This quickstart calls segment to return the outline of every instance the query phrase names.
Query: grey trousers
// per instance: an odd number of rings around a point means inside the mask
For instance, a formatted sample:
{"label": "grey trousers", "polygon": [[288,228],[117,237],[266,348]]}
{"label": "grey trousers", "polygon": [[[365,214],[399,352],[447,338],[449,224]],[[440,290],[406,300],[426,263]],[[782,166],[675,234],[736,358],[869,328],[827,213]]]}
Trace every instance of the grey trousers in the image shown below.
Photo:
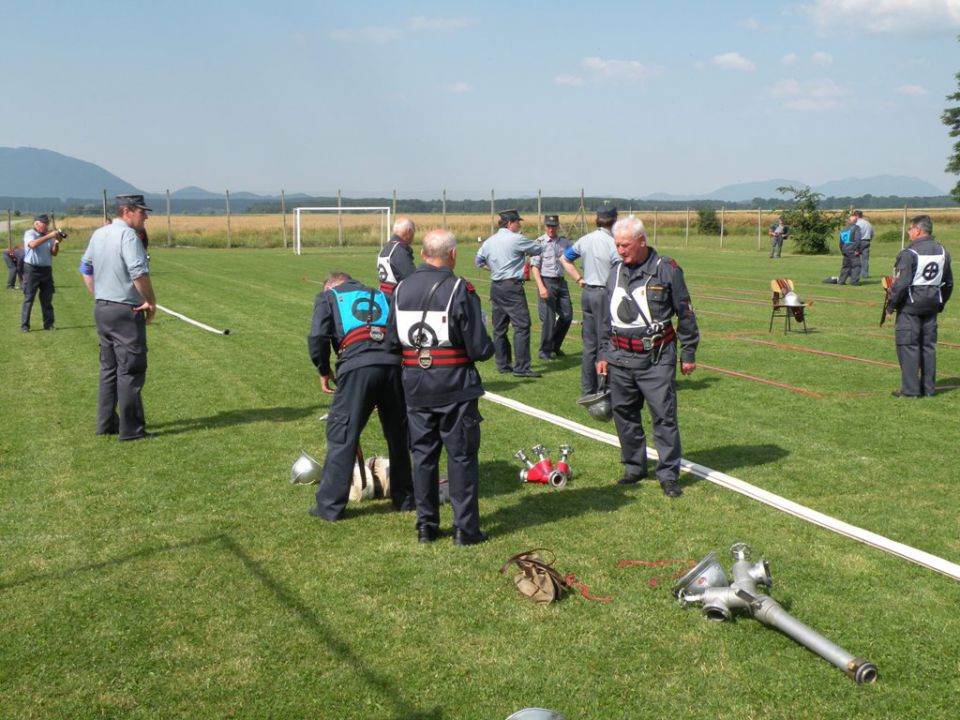
{"label": "grey trousers", "polygon": [[22,282],[24,296],[21,319],[21,329],[30,329],[30,318],[34,301],[38,293],[42,311],[43,327],[46,329],[54,326],[54,310],[52,302],[54,291],[54,284],[52,267],[46,266],[40,266],[24,263],[24,276]]}
{"label": "grey trousers", "polygon": [[858,255],[851,255],[843,254],[842,265],[838,280],[838,284],[846,284],[848,277],[852,285],[859,284],[861,273],[861,257]]}
{"label": "grey trousers", "polygon": [[659,364],[651,364],[651,352],[637,356],[645,359],[644,367],[636,368],[608,365],[608,377],[613,415],[621,445],[621,461],[627,474],[634,476],[645,476],[647,472],[646,438],[642,422],[642,408],[647,403],[652,421],[654,443],[659,456],[656,471],[657,481],[677,480],[680,472],[681,447],[677,415],[676,388],[676,343],[672,343],[663,350]]}
{"label": "grey trousers", "polygon": [[94,310],[94,317],[100,340],[100,366],[97,429],[98,434],[119,434],[120,439],[129,439],[141,436],[146,432],[144,412],[141,395],[145,382],[147,367],[147,351],[146,326],[142,313],[133,313],[133,306],[97,299]]}
{"label": "grey trousers", "polygon": [[[495,360],[498,370],[505,371],[511,368],[516,372],[529,371],[531,365],[530,342],[530,317],[522,282],[511,280],[493,281],[491,289],[493,340],[495,352]],[[508,331],[512,323],[514,330],[514,341],[515,363],[512,357]]]}
{"label": "grey trousers", "polygon": [[896,319],[895,330],[897,355],[901,370],[901,392],[907,396],[932,396],[935,392],[936,368],[937,314],[915,315],[899,312]]}
{"label": "grey trousers", "polygon": [[572,322],[573,316],[572,304],[567,284],[564,278],[544,278],[542,280],[548,292],[548,297],[544,299],[538,297],[538,312],[541,323],[541,334],[540,353],[554,353],[560,349]]}
{"label": "grey trousers", "polygon": [[603,306],[607,301],[605,287],[584,285],[581,297],[582,321],[581,329],[582,343],[581,390],[584,395],[597,392],[598,386],[598,379],[596,371],[601,335],[601,321],[603,314]]}
{"label": "grey trousers", "polygon": [[861,252],[860,256],[861,260],[861,272],[860,276],[862,280],[869,277],[869,265],[870,243],[861,242]]}
{"label": "grey trousers", "polygon": [[440,519],[439,510],[439,462],[441,450],[446,448],[448,483],[454,527],[471,536],[480,533],[479,502],[479,472],[480,424],[482,420],[476,398],[468,401],[430,407],[408,407],[411,449],[414,465],[413,481],[417,512],[417,528],[427,527],[438,528]]}

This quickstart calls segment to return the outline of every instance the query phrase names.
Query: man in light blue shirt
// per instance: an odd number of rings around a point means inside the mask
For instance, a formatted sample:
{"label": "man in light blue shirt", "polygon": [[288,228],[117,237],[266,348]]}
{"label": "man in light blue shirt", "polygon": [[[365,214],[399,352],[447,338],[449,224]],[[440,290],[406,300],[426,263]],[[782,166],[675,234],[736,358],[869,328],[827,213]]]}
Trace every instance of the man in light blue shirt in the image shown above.
{"label": "man in light blue shirt", "polygon": [[856,225],[860,227],[861,233],[860,258],[861,258],[861,279],[869,277],[869,260],[870,248],[874,234],[874,230],[872,224],[864,218],[862,210],[854,210],[853,214],[856,218]]}
{"label": "man in light blue shirt", "polygon": [[58,254],[60,241],[65,237],[59,230],[49,230],[50,219],[45,213],[34,217],[33,227],[24,233],[24,274],[22,284],[24,295],[21,320],[21,332],[30,332],[30,317],[34,301],[39,290],[44,330],[54,330],[54,311],[52,303],[54,288],[52,258]]}
{"label": "man in light blue shirt", "polygon": [[[540,377],[540,373],[531,369],[530,341],[530,317],[523,286],[527,256],[539,255],[544,251],[542,246],[519,233],[522,220],[517,210],[506,210],[499,213],[499,231],[483,243],[476,257],[476,265],[490,270],[492,283],[490,296],[493,312],[493,338],[497,369],[502,374],[511,372],[518,377]],[[508,336],[508,328],[513,323],[516,361],[512,362],[511,347]]]}
{"label": "man in light blue shirt", "polygon": [[156,300],[149,275],[149,265],[145,250],[136,232],[143,229],[149,210],[142,195],[119,195],[117,199],[117,215],[111,223],[95,231],[81,260],[80,270],[87,288],[95,297],[94,317],[100,340],[100,374],[97,422],[97,434],[117,434],[122,441],[154,437],[146,429],[141,395],[147,370],[146,324],[153,320],[156,310]]}
{"label": "man in light blue shirt", "polygon": [[561,259],[569,244],[567,238],[559,235],[559,215],[546,215],[544,219],[545,233],[536,240],[544,247],[543,254],[532,258],[530,262],[531,275],[538,287],[538,312],[541,323],[541,343],[538,355],[540,359],[548,360],[565,355],[561,347],[573,318],[572,305]]}
{"label": "man in light blue shirt", "polygon": [[[599,380],[596,371],[602,333],[601,320],[606,297],[606,285],[611,269],[620,261],[611,229],[618,217],[617,208],[603,206],[597,210],[596,223],[598,229],[582,237],[565,251],[562,261],[564,268],[582,290],[581,298],[582,318],[581,328],[583,345],[581,376],[581,388],[584,395],[597,393]],[[578,258],[582,258],[582,275],[573,264]]]}

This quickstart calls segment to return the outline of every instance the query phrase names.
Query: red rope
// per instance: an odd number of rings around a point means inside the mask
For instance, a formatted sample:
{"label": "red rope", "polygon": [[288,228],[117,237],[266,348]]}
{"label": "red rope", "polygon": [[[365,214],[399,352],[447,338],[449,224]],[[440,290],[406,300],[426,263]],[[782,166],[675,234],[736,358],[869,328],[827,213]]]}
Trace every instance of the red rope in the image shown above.
{"label": "red rope", "polygon": [[[689,568],[695,565],[697,561],[672,559],[666,559],[655,561],[629,560],[618,561],[617,566],[622,567],[629,565],[638,565],[646,567],[655,567],[679,563],[685,566],[669,577],[673,579],[680,577]],[[654,576],[649,579],[649,587],[653,588],[657,586],[659,578]]]}
{"label": "red rope", "polygon": [[582,596],[587,600],[605,602],[612,602],[614,598],[606,597],[598,597],[590,595],[588,586],[577,581],[576,575],[570,574],[565,577],[564,579],[567,584],[573,587],[577,587],[580,591]]}

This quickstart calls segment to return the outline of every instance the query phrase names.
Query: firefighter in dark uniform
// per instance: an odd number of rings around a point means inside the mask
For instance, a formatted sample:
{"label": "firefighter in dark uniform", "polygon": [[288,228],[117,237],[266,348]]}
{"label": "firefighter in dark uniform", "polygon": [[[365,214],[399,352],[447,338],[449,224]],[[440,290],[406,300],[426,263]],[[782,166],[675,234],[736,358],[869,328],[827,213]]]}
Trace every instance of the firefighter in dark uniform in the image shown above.
{"label": "firefighter in dark uniform", "polygon": [[[511,373],[520,377],[540,377],[541,373],[531,370],[530,337],[530,317],[523,286],[527,256],[543,254],[543,247],[519,233],[522,220],[517,210],[506,210],[499,213],[499,231],[485,241],[476,255],[476,266],[490,269],[492,283],[491,288],[492,321],[497,370],[502,374]],[[515,362],[512,361],[508,331],[511,323],[514,328],[514,338]]]}
{"label": "firefighter in dark uniform", "polygon": [[19,280],[22,289],[23,283],[24,271],[23,266],[24,250],[19,247],[14,248],[9,248],[4,254],[4,261],[8,268],[7,289],[15,289],[17,280]]}
{"label": "firefighter in dark uniform", "polygon": [[410,458],[408,452],[406,412],[400,378],[400,354],[395,335],[390,331],[390,312],[388,300],[383,293],[360,284],[345,273],[334,272],[326,281],[324,291],[316,296],[308,346],[311,359],[319,371],[322,391],[331,393],[330,347],[337,352],[335,397],[329,411],[326,428],[327,450],[322,472],[322,481],[316,493],[317,504],[309,513],[330,522],[340,519],[347,504],[360,435],[376,405],[390,458],[390,495],[395,510],[413,510]]}
{"label": "firefighter in dark uniform", "polygon": [[850,285],[860,285],[861,263],[861,248],[862,232],[860,226],[856,222],[858,218],[851,214],[848,219],[848,224],[839,232],[839,246],[842,256],[842,265],[838,280],[838,284],[842,285],[846,284],[849,277]]}
{"label": "firefighter in dark uniform", "polygon": [[478,496],[480,431],[481,416],[478,409],[478,399],[484,392],[480,375],[474,363],[490,358],[495,351],[482,320],[480,301],[472,285],[452,272],[456,262],[456,241],[453,234],[445,230],[433,230],[424,237],[421,253],[424,263],[397,287],[394,296],[397,335],[403,347],[403,387],[406,398],[414,469],[414,491],[416,498],[418,540],[422,543],[433,542],[439,535],[439,458],[442,447],[447,450],[447,473],[454,528],[453,542],[458,545],[471,545],[485,541],[488,537],[480,529]]}
{"label": "firefighter in dark uniform", "polygon": [[393,228],[393,234],[389,242],[381,249],[377,261],[377,267],[380,284],[380,290],[390,298],[397,284],[415,271],[415,266],[411,244],[415,235],[415,224],[409,217],[401,216],[396,219]]}
{"label": "firefighter in dark uniform", "polygon": [[952,294],[953,281],[950,257],[945,248],[932,237],[932,221],[929,215],[919,215],[911,219],[908,232],[912,244],[900,252],[896,258],[894,281],[890,288],[886,307],[887,319],[896,311],[897,315],[895,328],[897,357],[901,368],[901,388],[891,393],[896,397],[934,396],[935,392],[937,318]]}
{"label": "firefighter in dark uniform", "polygon": [[[677,338],[681,343],[681,373],[689,376],[696,368],[695,354],[700,338],[695,315],[682,271],[673,259],[660,255],[647,245],[642,221],[632,215],[617,222],[613,228],[617,252],[622,261],[612,271],[608,280],[602,326],[601,360],[597,364],[597,374],[608,376],[613,414],[621,444],[621,461],[625,469],[619,484],[632,484],[647,476],[646,440],[641,419],[643,404],[649,405],[654,441],[659,457],[656,476],[665,495],[676,498],[682,494],[678,479],[680,469],[681,447],[677,417],[676,390]],[[675,314],[677,318],[676,330],[670,320]]]}

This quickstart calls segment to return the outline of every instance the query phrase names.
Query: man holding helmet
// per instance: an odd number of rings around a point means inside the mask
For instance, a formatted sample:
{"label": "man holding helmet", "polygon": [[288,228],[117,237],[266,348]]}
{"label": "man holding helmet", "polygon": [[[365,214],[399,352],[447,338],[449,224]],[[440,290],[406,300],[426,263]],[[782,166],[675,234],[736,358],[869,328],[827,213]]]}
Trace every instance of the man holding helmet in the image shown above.
{"label": "man holding helmet", "polygon": [[[616,248],[621,261],[611,272],[606,288],[606,300],[602,310],[600,359],[597,363],[597,374],[608,377],[613,415],[621,445],[621,460],[625,473],[618,482],[627,485],[636,483],[647,476],[646,440],[640,414],[644,403],[648,404],[652,420],[654,441],[659,457],[656,474],[664,494],[672,498],[683,494],[678,482],[681,454],[676,401],[677,337],[681,343],[681,373],[689,376],[696,368],[695,354],[700,338],[696,318],[681,269],[673,259],[660,255],[647,245],[642,220],[632,215],[617,222],[613,227]],[[675,314],[677,318],[676,330],[670,320]]]}

